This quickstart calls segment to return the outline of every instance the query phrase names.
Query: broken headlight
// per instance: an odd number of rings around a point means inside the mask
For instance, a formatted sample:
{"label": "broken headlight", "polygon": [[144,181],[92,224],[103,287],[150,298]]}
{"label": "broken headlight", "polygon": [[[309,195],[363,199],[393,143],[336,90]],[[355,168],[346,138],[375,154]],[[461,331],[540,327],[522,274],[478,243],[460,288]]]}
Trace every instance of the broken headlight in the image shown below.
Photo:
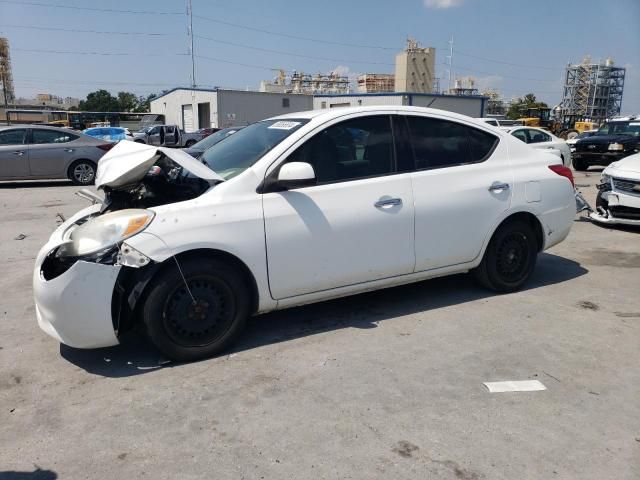
{"label": "broken headlight", "polygon": [[93,254],[109,248],[144,230],[150,223],[154,217],[154,213],[148,210],[140,209],[127,209],[109,213],[93,218],[77,227],[70,233],[68,241],[60,247],[58,255],[63,256],[79,257]]}
{"label": "broken headlight", "polygon": [[612,189],[612,183],[611,176],[610,176],[606,174],[602,174],[599,185],[597,185],[597,188],[602,191],[611,191]]}

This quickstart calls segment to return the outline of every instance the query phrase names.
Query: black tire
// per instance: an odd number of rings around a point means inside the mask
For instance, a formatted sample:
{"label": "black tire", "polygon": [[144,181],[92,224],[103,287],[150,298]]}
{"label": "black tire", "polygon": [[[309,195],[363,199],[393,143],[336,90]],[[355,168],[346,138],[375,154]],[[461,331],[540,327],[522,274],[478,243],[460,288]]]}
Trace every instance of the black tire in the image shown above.
{"label": "black tire", "polygon": [[583,159],[576,158],[572,158],[572,163],[574,170],[579,171],[584,171],[588,170],[589,166]]}
{"label": "black tire", "polygon": [[[183,278],[174,260],[154,279],[142,308],[142,317],[149,339],[165,356],[178,361],[192,361],[212,356],[224,350],[234,341],[242,330],[250,313],[250,296],[246,281],[240,271],[226,263],[215,259],[198,259],[192,258],[180,262]],[[190,289],[185,288],[185,278]],[[197,301],[194,306],[191,296]]]}
{"label": "black tire", "polygon": [[530,276],[535,266],[538,251],[536,237],[532,227],[524,221],[517,220],[501,225],[494,234],[486,250],[480,265],[473,271],[478,283],[491,290],[505,293],[519,290]]}
{"label": "black tire", "polygon": [[185,148],[190,148],[192,146],[196,143],[198,143],[194,140],[188,140],[185,144]]}
{"label": "black tire", "polygon": [[68,170],[67,175],[70,180],[76,185],[89,185],[94,184],[96,172],[96,165],[92,161],[86,160],[79,160],[72,163]]}

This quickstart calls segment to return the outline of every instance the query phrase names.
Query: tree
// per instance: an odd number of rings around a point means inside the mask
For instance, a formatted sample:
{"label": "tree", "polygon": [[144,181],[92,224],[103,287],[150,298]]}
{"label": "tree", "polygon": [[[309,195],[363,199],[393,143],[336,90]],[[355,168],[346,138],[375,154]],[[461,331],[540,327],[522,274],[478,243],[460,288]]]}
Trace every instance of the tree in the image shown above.
{"label": "tree", "polygon": [[106,90],[102,89],[88,94],[86,100],[80,101],[78,110],[85,111],[114,112],[119,111],[119,104],[118,99],[114,97]]}
{"label": "tree", "polygon": [[140,96],[138,97],[138,101],[136,109],[133,111],[138,112],[149,112],[150,110],[150,103],[153,99],[157,97],[157,94],[150,94],[145,97],[146,96]]}
{"label": "tree", "polygon": [[512,101],[506,115],[510,119],[515,119],[522,118],[523,113],[526,109],[535,108],[548,108],[548,106],[545,102],[541,102],[537,101],[535,94],[531,93],[527,93],[523,98],[517,98],[516,100]]}
{"label": "tree", "polygon": [[137,96],[130,92],[120,91],[117,95],[118,109],[122,112],[135,112],[139,104],[139,100]]}

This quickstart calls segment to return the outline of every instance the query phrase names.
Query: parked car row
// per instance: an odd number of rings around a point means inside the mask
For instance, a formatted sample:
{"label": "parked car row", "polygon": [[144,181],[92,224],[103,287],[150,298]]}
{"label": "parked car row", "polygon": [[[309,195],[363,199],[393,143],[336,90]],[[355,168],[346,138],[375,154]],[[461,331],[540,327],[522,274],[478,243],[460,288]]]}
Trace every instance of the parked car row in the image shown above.
{"label": "parked car row", "polygon": [[62,179],[67,178],[77,185],[87,185],[94,183],[98,162],[101,157],[113,147],[113,143],[77,132],[62,128],[33,125],[22,126],[0,127],[0,180],[51,179]]}

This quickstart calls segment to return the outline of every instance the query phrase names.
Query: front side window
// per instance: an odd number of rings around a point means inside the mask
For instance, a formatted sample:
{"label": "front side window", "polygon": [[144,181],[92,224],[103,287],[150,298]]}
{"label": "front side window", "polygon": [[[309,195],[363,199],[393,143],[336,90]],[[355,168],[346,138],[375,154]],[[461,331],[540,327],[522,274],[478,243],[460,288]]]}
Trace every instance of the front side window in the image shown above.
{"label": "front side window", "polygon": [[287,162],[295,161],[308,163],[313,166],[318,184],[337,182],[384,175],[394,172],[394,163],[393,142],[389,115],[356,118],[339,123],[324,130],[317,134],[300,147],[288,158]]}
{"label": "front side window", "polygon": [[34,129],[32,132],[32,144],[41,144],[66,143],[76,139],[76,136],[68,132],[61,132],[53,130],[46,130]]}
{"label": "front side window", "polygon": [[0,131],[0,145],[20,145],[24,143],[26,129],[12,129],[8,130]]}
{"label": "front side window", "polygon": [[416,162],[416,169],[445,167],[484,161],[497,142],[497,137],[486,132],[450,121],[424,117],[408,117],[409,128]]}
{"label": "front side window", "polygon": [[241,173],[254,164],[274,147],[309,121],[305,119],[288,119],[286,120],[267,120],[255,123],[243,128],[224,140],[208,148],[200,159],[210,168],[227,180]]}

